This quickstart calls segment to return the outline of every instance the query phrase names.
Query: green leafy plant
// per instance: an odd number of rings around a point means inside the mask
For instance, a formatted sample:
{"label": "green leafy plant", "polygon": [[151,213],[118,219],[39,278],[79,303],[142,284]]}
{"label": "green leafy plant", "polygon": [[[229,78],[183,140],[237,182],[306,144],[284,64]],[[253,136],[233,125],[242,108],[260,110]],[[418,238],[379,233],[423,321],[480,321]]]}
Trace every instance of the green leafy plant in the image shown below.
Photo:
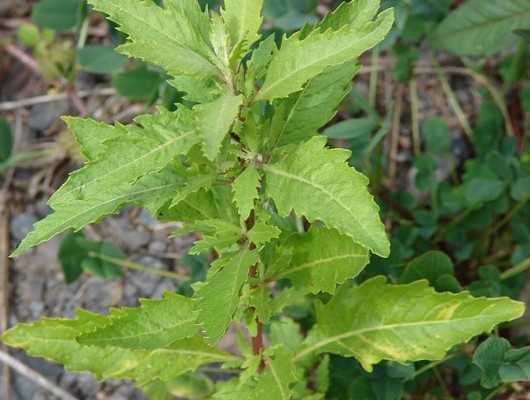
{"label": "green leafy plant", "polygon": [[[260,38],[262,0],[226,0],[220,13],[202,10],[196,0],[165,1],[162,7],[152,2],[90,0],[95,9],[106,13],[129,38],[118,51],[164,68],[170,84],[186,95],[174,112],[160,107],[157,114],[136,117],[137,125],[108,125],[88,119],[64,118],[89,160],[48,201],[54,212],[39,222],[13,253],[13,257],[67,229],[79,230],[128,204],[144,207],[163,221],[184,221],[185,229],[174,233],[200,232],[201,237],[189,251],[196,255],[216,251],[204,281],[194,283],[191,297],[167,292],[160,300],[140,300],[140,307],[112,310],[108,317],[79,310],[76,320],[49,319],[16,326],[3,335],[4,343],[26,349],[29,354],[61,362],[71,371],[89,371],[99,378],[133,379],[152,398],[165,399],[178,395],[224,399],[259,399],[324,398],[334,377],[336,356],[354,359],[359,366],[360,386],[373,381],[372,370],[399,386],[414,376],[412,361],[441,359],[454,346],[523,314],[524,305],[508,298],[477,298],[459,288],[451,261],[439,253],[430,253],[407,266],[398,284],[389,284],[384,276],[362,277],[371,252],[382,258],[390,255],[390,246],[374,200],[367,189],[368,179],[347,163],[351,151],[326,147],[327,138],[317,132],[334,116],[336,108],[351,89],[351,80],[359,69],[357,57],[380,42],[392,27],[392,9],[378,13],[379,2],[371,0],[344,1],[333,13],[287,37],[277,46],[274,37]],[[235,354],[216,347],[233,325],[240,353]],[[212,370],[227,377],[213,382],[204,373]]]}

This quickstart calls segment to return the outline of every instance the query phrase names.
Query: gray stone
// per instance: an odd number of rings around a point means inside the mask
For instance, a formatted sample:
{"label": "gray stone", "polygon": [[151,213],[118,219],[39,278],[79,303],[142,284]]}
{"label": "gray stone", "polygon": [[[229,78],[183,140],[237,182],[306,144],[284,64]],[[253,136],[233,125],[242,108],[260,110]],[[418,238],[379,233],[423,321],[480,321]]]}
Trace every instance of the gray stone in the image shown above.
{"label": "gray stone", "polygon": [[123,234],[123,240],[129,250],[133,252],[147,245],[151,240],[151,236],[149,233],[137,231],[125,231]]}
{"label": "gray stone", "polygon": [[158,241],[153,241],[149,244],[148,248],[148,252],[154,255],[160,254],[165,252],[167,248],[167,242],[160,241],[156,240]]}
{"label": "gray stone", "polygon": [[12,217],[10,225],[10,230],[12,238],[18,242],[20,241],[32,230],[33,224],[37,221],[37,217],[32,213],[28,212],[23,213],[19,214]]}
{"label": "gray stone", "polygon": [[34,105],[31,110],[31,114],[28,120],[28,124],[31,128],[42,131],[46,129],[53,123],[62,115],[67,113],[69,109],[68,101],[59,101],[57,102],[50,102]]}

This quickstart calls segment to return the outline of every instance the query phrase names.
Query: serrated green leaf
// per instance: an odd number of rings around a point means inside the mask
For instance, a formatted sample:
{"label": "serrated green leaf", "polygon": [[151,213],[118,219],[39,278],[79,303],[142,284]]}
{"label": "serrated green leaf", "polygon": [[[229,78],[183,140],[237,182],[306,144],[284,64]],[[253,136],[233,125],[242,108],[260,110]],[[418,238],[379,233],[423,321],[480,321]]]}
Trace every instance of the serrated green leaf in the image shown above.
{"label": "serrated green leaf", "polygon": [[271,61],[264,84],[255,100],[268,100],[285,97],[294,92],[299,91],[306,82],[331,66],[357,59],[363,52],[371,48],[381,41],[392,26],[393,18],[392,10],[385,10],[372,22],[379,5],[379,1],[369,0],[357,0],[362,3],[361,9],[370,11],[359,15],[352,24],[335,31],[331,29],[324,32],[316,29],[301,40],[299,33],[283,39],[281,48]]}
{"label": "serrated green leaf", "polygon": [[278,50],[275,40],[275,35],[270,35],[261,41],[256,49],[252,53],[251,57],[247,64],[247,78],[245,81],[246,87],[246,91],[250,94],[254,92],[254,87],[255,83],[263,79],[267,71],[267,67]]}
{"label": "serrated green leaf", "polygon": [[161,300],[140,299],[140,307],[128,308],[123,308],[118,311],[114,310],[111,314],[110,321],[103,327],[98,327],[94,331],[83,333],[76,340],[82,345],[104,347],[116,347],[132,349],[154,350],[168,345],[178,340],[193,336],[197,333],[198,327],[195,322],[197,315],[192,309],[191,300],[187,298],[167,291]]}
{"label": "serrated green leaf", "polygon": [[260,39],[258,32],[263,20],[261,16],[261,10],[263,6],[263,0],[224,0],[224,8],[221,12],[223,18],[226,23],[231,42],[234,48],[233,52],[236,56],[249,50],[254,42]]}
{"label": "serrated green leaf", "polygon": [[356,277],[369,261],[368,250],[358,244],[348,236],[344,235],[333,229],[319,229],[312,226],[308,233],[304,235],[294,234],[285,242],[280,245],[291,248],[292,256],[291,262],[286,265],[281,263],[266,271],[266,276],[276,279],[289,278],[296,287],[307,287],[311,292],[315,293],[323,291],[333,294],[337,284],[342,283],[348,279]]}
{"label": "serrated green leaf", "polygon": [[76,140],[81,146],[83,155],[90,161],[94,161],[104,149],[104,142],[115,135],[116,131],[113,127],[101,122],[90,119],[85,119],[64,117],[65,122],[67,122],[69,128]]}
{"label": "serrated green leaf", "polygon": [[[134,379],[140,386],[154,380],[166,380],[194,370],[202,365],[216,362],[235,361],[236,357],[208,346],[199,335],[177,341],[164,347],[153,350],[135,349],[108,346],[104,347],[93,345],[86,346],[79,343],[76,339],[84,333],[91,332],[98,328],[104,328],[113,318],[90,313],[79,309],[76,319],[71,320],[59,319],[46,319],[29,324],[20,324],[4,333],[2,339],[7,345],[23,348],[31,355],[46,358],[64,364],[68,371],[83,372],[90,372],[100,379],[116,378],[121,379]],[[115,310],[115,315],[119,316],[120,312]]]}
{"label": "serrated green leaf", "polygon": [[[159,171],[168,164],[177,156],[186,153],[196,142],[193,128],[192,115],[190,111],[182,107],[176,112],[170,112],[160,108],[160,115],[141,115],[134,120],[143,126],[143,129],[132,125],[125,126],[117,124],[112,128],[115,132],[113,136],[104,142],[104,151],[100,153],[97,159],[71,174],[67,181],[50,199],[49,203],[52,207],[70,200],[83,200],[90,196],[96,196],[107,188],[112,186],[134,181],[150,172]],[[88,119],[86,125],[79,119],[77,127],[84,130],[92,129],[94,122]],[[72,119],[65,118],[68,124]],[[122,145],[127,142],[127,146]]]}
{"label": "serrated green leaf", "polygon": [[389,255],[389,244],[384,227],[378,216],[378,208],[366,187],[369,179],[344,163],[349,156],[349,151],[338,149],[325,149],[326,137],[314,137],[291,153],[282,162],[262,166],[266,173],[267,184],[266,193],[273,199],[280,214],[287,217],[293,209],[298,215],[303,215],[311,221],[320,220],[330,228],[335,228],[340,232],[351,237],[355,241],[375,253],[384,257]]}
{"label": "serrated green leaf", "polygon": [[490,0],[486,2],[482,0],[471,0],[452,12],[439,24],[430,37],[430,41],[433,47],[453,52],[460,55],[472,56],[491,55],[517,43],[520,39],[512,32],[516,29],[530,29],[530,3],[526,0]]}
{"label": "serrated green leaf", "polygon": [[189,177],[185,179],[181,186],[177,189],[176,194],[171,203],[171,207],[177,206],[190,195],[196,193],[202,189],[209,190],[212,185],[216,180],[217,176],[213,174],[206,174],[202,175],[197,175]]}
{"label": "serrated green leaf", "polygon": [[[78,229],[108,214],[118,211],[121,206],[128,203],[146,207],[154,212],[172,197],[167,197],[166,189],[176,189],[177,178],[170,168],[160,171],[178,155],[186,153],[196,142],[189,111],[182,107],[176,114],[161,109],[161,115],[144,115],[136,119],[143,127],[117,125],[113,127],[114,133],[104,144],[96,159],[88,163],[81,169],[72,173],[66,183],[49,199],[49,205],[56,211],[36,224],[34,230],[28,234],[12,256],[17,255],[31,247],[41,243],[68,228]],[[93,120],[77,120],[76,128],[89,130],[95,125]]]}
{"label": "serrated green leaf", "polygon": [[17,256],[29,248],[39,244],[70,228],[78,230],[89,224],[97,221],[107,215],[119,212],[123,206],[130,204],[144,207],[150,210],[153,214],[169,200],[173,197],[176,189],[181,185],[172,168],[168,167],[158,173],[152,173],[141,178],[137,182],[110,186],[100,193],[86,199],[73,199],[52,206],[56,210],[34,225],[34,230],[27,235],[11,256]]}
{"label": "serrated green leaf", "polygon": [[261,285],[252,291],[250,297],[249,303],[251,307],[253,307],[256,314],[260,321],[264,324],[269,324],[272,313],[271,310],[271,291],[266,285]]}
{"label": "serrated green leaf", "polygon": [[239,239],[243,237],[243,232],[241,228],[225,221],[221,220],[207,220],[205,221],[201,221],[188,227],[185,231],[198,231],[202,233],[202,239],[195,242],[193,246],[189,251],[190,254],[197,254],[214,249],[219,252],[234,245]]}
{"label": "serrated green leaf", "polygon": [[119,25],[119,29],[128,35],[129,41],[118,47],[118,51],[130,56],[141,59],[162,67],[173,76],[184,75],[193,77],[197,80],[207,80],[219,76],[220,72],[209,60],[212,52],[209,48],[208,31],[209,27],[207,14],[200,10],[199,4],[193,0],[185,0],[178,2],[166,1],[163,8],[151,1],[134,1],[118,2],[111,0],[90,0],[96,10],[107,13],[110,19]]}
{"label": "serrated green leaf", "polygon": [[368,280],[357,288],[345,283],[337,292],[334,298],[325,305],[317,304],[317,324],[306,341],[305,347],[294,357],[298,359],[313,352],[328,352],[350,357],[355,356],[367,371],[372,371],[373,365],[385,359],[403,363],[421,360],[440,360],[448,350],[455,345],[467,341],[477,334],[490,331],[497,324],[517,318],[524,312],[524,304],[507,298],[472,298],[468,292],[454,293],[437,293],[429,287],[427,281],[419,281],[406,285],[386,285],[386,278],[381,276]]}
{"label": "serrated green leaf", "polygon": [[290,387],[297,379],[295,366],[292,360],[292,354],[280,348],[277,349],[270,350],[265,353],[265,370],[259,376],[256,386],[253,390],[253,399],[268,400],[290,400],[292,397],[292,391]]}
{"label": "serrated green leaf", "polygon": [[351,81],[359,69],[356,62],[347,62],[336,66],[332,66],[313,78],[306,84],[301,92],[292,94],[286,99],[280,101],[278,107],[285,106],[284,114],[278,113],[274,116],[272,124],[276,124],[274,119],[280,118],[279,130],[276,134],[278,146],[304,141],[317,134],[317,130],[323,126],[333,118],[340,103],[349,92],[351,87]]}
{"label": "serrated green leaf", "polygon": [[194,297],[196,299],[195,308],[199,313],[198,320],[202,325],[207,336],[207,341],[212,344],[218,342],[227,330],[232,320],[233,315],[239,303],[240,292],[241,288],[248,278],[249,268],[257,263],[259,257],[257,251],[244,247],[233,253],[225,253],[212,264],[213,273],[209,272],[206,282],[195,292]]}
{"label": "serrated green leaf", "polygon": [[203,142],[204,153],[208,159],[213,160],[217,157],[223,140],[228,134],[230,129],[239,113],[239,108],[242,102],[242,96],[237,96],[227,93],[213,102],[201,104],[195,107],[195,117],[197,133],[201,138]]}
{"label": "serrated green leaf", "polygon": [[281,233],[281,230],[275,226],[269,224],[262,221],[256,221],[256,222],[249,232],[248,230],[247,236],[250,242],[256,245],[261,245],[266,243],[273,239],[278,238]]}
{"label": "serrated green leaf", "polygon": [[246,220],[249,216],[251,211],[254,207],[254,200],[259,197],[258,190],[261,186],[261,176],[254,164],[249,164],[245,170],[234,180],[232,187],[234,195],[234,201],[239,210],[240,215],[243,220]]}

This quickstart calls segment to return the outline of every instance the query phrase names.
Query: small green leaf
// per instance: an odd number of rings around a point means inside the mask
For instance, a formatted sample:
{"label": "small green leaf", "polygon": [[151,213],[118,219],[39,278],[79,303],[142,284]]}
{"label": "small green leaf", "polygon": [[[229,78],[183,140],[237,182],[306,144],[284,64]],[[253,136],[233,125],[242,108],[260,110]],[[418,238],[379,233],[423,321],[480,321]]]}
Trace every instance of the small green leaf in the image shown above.
{"label": "small green leaf", "polygon": [[292,360],[292,355],[281,348],[269,350],[265,352],[265,370],[258,376],[256,386],[253,390],[254,398],[266,400],[288,400],[292,399],[292,391],[290,387],[297,379],[295,366]]}
{"label": "small green leaf", "polygon": [[12,152],[14,140],[13,142],[13,136],[11,128],[8,122],[4,118],[0,117],[0,164],[6,162],[10,157]]}
{"label": "small green leaf", "polygon": [[133,100],[146,100],[152,98],[158,89],[159,86],[162,82],[161,73],[151,70],[147,64],[141,64],[133,69],[116,73],[112,78],[112,85],[120,94]]}
{"label": "small green leaf", "polygon": [[241,228],[230,223],[220,220],[205,220],[189,226],[185,231],[198,231],[202,233],[202,239],[195,241],[194,245],[189,251],[190,254],[199,254],[214,249],[219,252],[234,245],[243,235]]}
{"label": "small green leaf", "polygon": [[127,61],[127,57],[117,53],[112,46],[96,45],[88,45],[78,50],[78,59],[84,71],[99,74],[110,74],[121,67]]}
{"label": "small green leaf", "polygon": [[251,307],[253,307],[258,318],[264,324],[269,324],[272,313],[271,306],[271,292],[269,288],[265,285],[261,285],[251,292],[249,303]]}
{"label": "small green leaf", "polygon": [[510,191],[511,196],[514,200],[518,201],[522,201],[530,196],[530,176],[525,176],[527,177],[522,177],[516,180],[512,185]]}
{"label": "small green leaf", "polygon": [[[517,318],[524,313],[524,304],[505,298],[472,298],[468,292],[454,293],[435,293],[425,280],[417,281],[407,285],[387,285],[385,277],[380,276],[369,280],[356,288],[345,283],[326,305],[316,303],[317,325],[306,340],[304,348],[298,352],[294,359],[299,359],[307,354],[315,352],[329,352],[349,357],[354,355],[368,372],[372,371],[373,365],[384,359],[405,363],[421,360],[439,360],[454,345],[464,342],[481,333],[490,331],[497,324]],[[352,321],[346,325],[344,321]]]}
{"label": "small green leaf", "polygon": [[240,292],[241,288],[248,278],[248,274],[250,267],[257,263],[259,256],[257,251],[246,248],[240,248],[237,252],[225,253],[213,263],[208,275],[206,282],[199,287],[194,296],[196,302],[194,308],[199,312],[198,320],[202,325],[206,333],[208,342],[214,344],[218,342],[224,334],[232,321],[232,318],[236,309],[239,304]]}
{"label": "small green leaf", "polygon": [[499,370],[499,375],[503,382],[530,381],[530,345],[519,349],[509,349],[504,355],[504,361]]}
{"label": "small green leaf", "polygon": [[485,202],[494,200],[499,197],[504,190],[506,186],[505,182],[494,178],[474,178],[464,183],[463,187],[464,195],[468,202],[472,204],[480,202]]}
{"label": "small green leaf", "polygon": [[349,152],[343,149],[324,149],[326,137],[315,137],[300,146],[279,163],[263,165],[267,179],[266,193],[273,199],[280,214],[286,217],[293,210],[300,215],[304,215],[311,221],[320,220],[330,228],[335,228],[340,232],[351,237],[355,241],[375,253],[384,257],[389,255],[389,244],[384,227],[379,218],[377,206],[366,188],[368,179],[363,175],[347,165],[345,161],[349,156]]}
{"label": "small green leaf", "polygon": [[31,15],[37,24],[43,27],[52,29],[56,31],[65,31],[75,27],[79,24],[81,16],[81,12],[83,5],[83,0],[42,0],[33,7]]}
{"label": "small green leaf", "polygon": [[245,170],[236,178],[232,186],[234,194],[234,201],[238,208],[241,218],[245,221],[249,216],[251,211],[254,207],[254,201],[259,197],[258,190],[261,186],[261,176],[254,164],[249,164]]}
{"label": "small green leaf", "polygon": [[451,143],[451,135],[446,121],[440,117],[431,117],[424,122],[422,129],[423,135],[425,138],[427,150],[431,153],[436,154],[445,154],[450,151]]}
{"label": "small green leaf", "polygon": [[516,29],[530,29],[530,3],[526,0],[490,0],[486,2],[482,0],[471,0],[452,12],[439,24],[430,37],[431,44],[436,48],[453,52],[460,55],[473,56],[492,55],[517,43],[519,38],[512,32]]}
{"label": "small green leaf", "polygon": [[123,272],[120,267],[103,259],[105,257],[111,257],[119,260],[124,258],[123,253],[117,248],[110,243],[104,241],[98,242],[87,240],[81,232],[68,234],[63,240],[59,249],[58,258],[62,267],[66,282],[71,283],[77,280],[84,271],[106,279],[123,276]]}
{"label": "small green leaf", "polygon": [[257,221],[251,229],[247,234],[247,236],[250,242],[256,245],[261,245],[266,243],[273,239],[278,238],[281,233],[281,230],[275,226],[269,224],[262,221]]}
{"label": "small green leaf", "polygon": [[473,363],[477,365],[482,371],[481,381],[481,385],[486,388],[496,388],[502,381],[499,375],[499,369],[503,363],[504,355],[511,347],[509,342],[505,339],[497,336],[492,336],[478,346],[473,357]]}
{"label": "small green leaf", "polygon": [[228,134],[238,115],[240,106],[243,100],[242,96],[235,96],[231,94],[226,94],[211,102],[198,105],[194,108],[197,133],[203,142],[204,153],[209,160],[215,160],[220,150],[222,141]]}
{"label": "small green leaf", "polygon": [[444,275],[454,275],[454,267],[452,261],[446,254],[439,251],[430,251],[414,259],[405,269],[401,277],[401,283],[410,283],[422,279],[427,279],[431,286],[435,287],[438,278]]}

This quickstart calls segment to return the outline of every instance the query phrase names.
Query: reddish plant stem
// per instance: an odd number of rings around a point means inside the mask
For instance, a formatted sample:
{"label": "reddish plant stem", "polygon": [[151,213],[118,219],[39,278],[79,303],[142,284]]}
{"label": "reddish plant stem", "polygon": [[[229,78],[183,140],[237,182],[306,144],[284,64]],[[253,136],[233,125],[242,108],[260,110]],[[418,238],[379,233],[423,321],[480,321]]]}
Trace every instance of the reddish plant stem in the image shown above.
{"label": "reddish plant stem", "polygon": [[[260,363],[258,368],[258,372],[262,373],[265,367],[265,363],[262,354],[263,346],[263,336],[262,323],[257,316],[255,320],[256,324],[256,335],[251,337],[251,342],[253,354],[261,357]],[[255,221],[255,217],[254,210],[252,210],[251,213],[246,222],[247,231],[251,229],[254,225]],[[258,268],[257,264],[250,267],[248,275],[250,279],[256,278],[258,273]],[[253,251],[256,247],[254,243],[250,243],[249,249]],[[254,284],[251,288],[255,288],[258,286]]]}

